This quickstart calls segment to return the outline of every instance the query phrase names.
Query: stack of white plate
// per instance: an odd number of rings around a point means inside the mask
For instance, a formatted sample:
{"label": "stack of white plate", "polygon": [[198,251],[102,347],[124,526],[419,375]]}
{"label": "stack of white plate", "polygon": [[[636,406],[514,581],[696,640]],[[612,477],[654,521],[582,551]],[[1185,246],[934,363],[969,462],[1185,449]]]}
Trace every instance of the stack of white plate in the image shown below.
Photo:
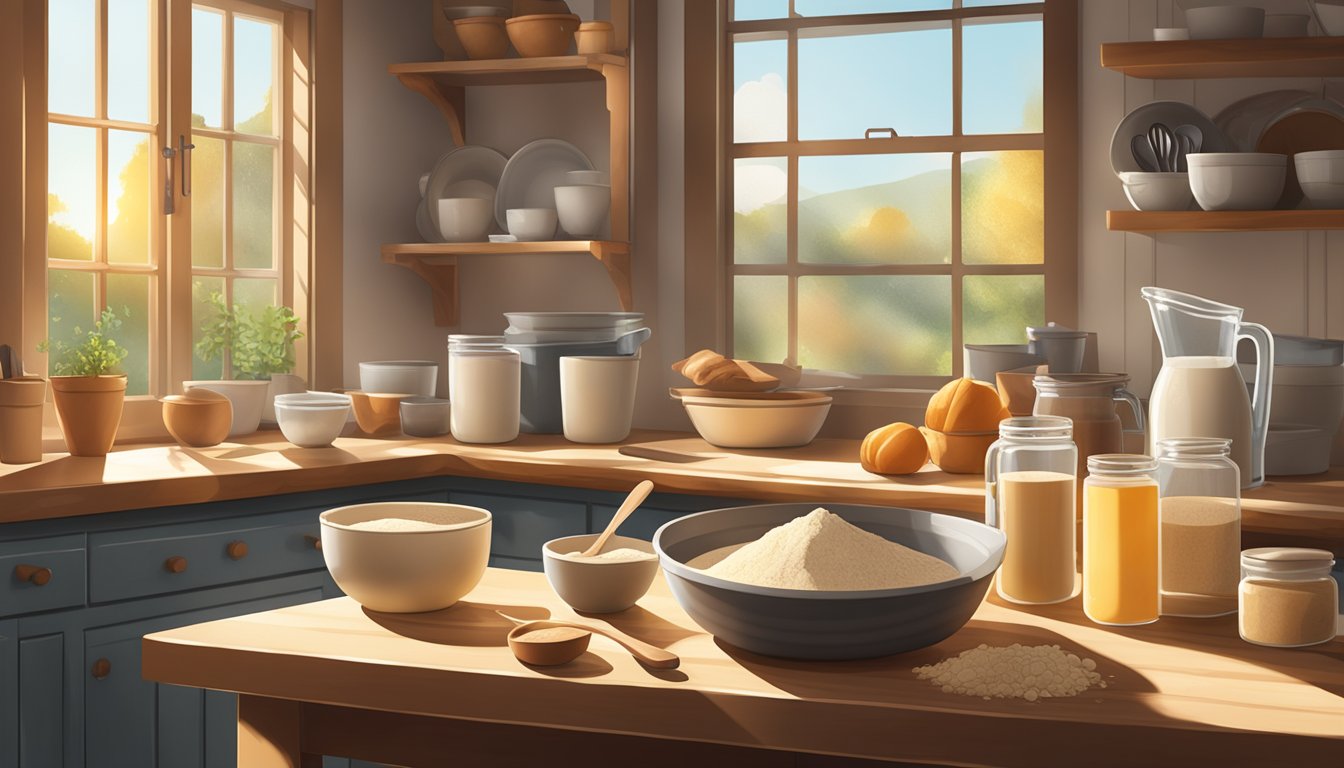
{"label": "stack of white plate", "polygon": [[[440,201],[456,198],[479,198],[490,202],[482,211],[488,215],[493,210],[496,194],[507,160],[501,153],[488,147],[467,145],[452,150],[439,157],[431,171],[420,178],[421,199],[416,214],[416,227],[424,242],[436,243],[447,242],[444,224],[448,224],[447,231],[462,230],[451,222],[440,222]],[[486,226],[490,232],[495,230],[490,221]]]}

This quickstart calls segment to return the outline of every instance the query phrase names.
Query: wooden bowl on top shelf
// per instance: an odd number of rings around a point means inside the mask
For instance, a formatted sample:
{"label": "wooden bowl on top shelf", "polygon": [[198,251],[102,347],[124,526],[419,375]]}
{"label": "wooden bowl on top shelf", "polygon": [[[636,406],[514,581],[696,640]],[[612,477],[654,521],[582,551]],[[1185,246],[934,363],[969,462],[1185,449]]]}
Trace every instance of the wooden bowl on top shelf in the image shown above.
{"label": "wooden bowl on top shelf", "polygon": [[507,36],[520,56],[527,58],[564,56],[568,53],[574,40],[574,35],[580,24],[580,17],[573,14],[533,14],[506,19]]}
{"label": "wooden bowl on top shelf", "polygon": [[509,35],[505,27],[505,18],[498,16],[478,16],[453,19],[454,30],[468,57],[473,60],[501,59],[507,57],[509,46]]}

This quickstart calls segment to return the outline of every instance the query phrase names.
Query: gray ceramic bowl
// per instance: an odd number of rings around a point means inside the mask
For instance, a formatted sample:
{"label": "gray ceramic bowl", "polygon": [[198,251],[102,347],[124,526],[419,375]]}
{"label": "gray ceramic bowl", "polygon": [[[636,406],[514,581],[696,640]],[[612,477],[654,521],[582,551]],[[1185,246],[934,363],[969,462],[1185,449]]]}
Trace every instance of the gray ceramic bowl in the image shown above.
{"label": "gray ceramic bowl", "polygon": [[[871,506],[794,503],[725,508],[694,514],[668,522],[659,528],[652,540],[669,585],[681,606],[700,626],[728,644],[763,655],[799,659],[856,659],[891,655],[929,646],[957,632],[971,617],[982,600],[1003,557],[1006,537],[1000,530],[963,518],[917,510]],[[699,555],[723,547],[753,541],[772,528],[809,512],[821,505],[860,528],[949,562],[962,574],[959,578],[931,585],[885,590],[822,592],[761,587],[722,580],[685,564]]]}

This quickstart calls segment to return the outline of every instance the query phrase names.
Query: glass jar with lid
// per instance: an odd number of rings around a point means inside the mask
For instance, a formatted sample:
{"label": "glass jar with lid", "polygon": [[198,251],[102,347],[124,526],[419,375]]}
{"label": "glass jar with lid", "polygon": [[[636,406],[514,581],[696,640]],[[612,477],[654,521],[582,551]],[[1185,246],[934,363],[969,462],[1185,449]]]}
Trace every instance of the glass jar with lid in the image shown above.
{"label": "glass jar with lid", "polygon": [[1161,610],[1162,615],[1201,617],[1227,615],[1237,610],[1237,586],[1240,575],[1240,480],[1238,466],[1230,459],[1231,441],[1224,438],[1165,438],[1157,443],[1158,462],[1157,475],[1160,490]]}
{"label": "glass jar with lid", "polygon": [[1009,418],[1000,423],[999,436],[986,455],[986,523],[1001,528],[1008,538],[1004,558],[996,579],[998,594],[1007,601],[1030,604],[1045,604],[1065,601],[1074,594],[1076,570],[1075,518],[1076,448],[1072,439],[1072,423],[1068,418],[1050,416]]}
{"label": "glass jar with lid", "polygon": [[455,341],[450,335],[449,352],[450,429],[454,439],[468,443],[499,443],[512,441],[518,437],[520,424],[521,362],[519,352],[503,346],[503,337],[471,337],[470,341],[463,340]]}
{"label": "glass jar with lid", "polygon": [[1151,623],[1159,617],[1160,563],[1159,538],[1159,487],[1153,476],[1157,463],[1147,455],[1101,454],[1088,458],[1089,475],[1085,481],[1083,521],[1083,610],[1089,619],[1100,624],[1125,626]]}
{"label": "glass jar with lid", "polygon": [[1241,553],[1241,566],[1244,574],[1239,587],[1239,633],[1242,639],[1253,644],[1280,647],[1301,647],[1328,642],[1335,637],[1338,606],[1338,586],[1330,572],[1334,562],[1332,553],[1326,550],[1284,547],[1267,547],[1246,550]]}

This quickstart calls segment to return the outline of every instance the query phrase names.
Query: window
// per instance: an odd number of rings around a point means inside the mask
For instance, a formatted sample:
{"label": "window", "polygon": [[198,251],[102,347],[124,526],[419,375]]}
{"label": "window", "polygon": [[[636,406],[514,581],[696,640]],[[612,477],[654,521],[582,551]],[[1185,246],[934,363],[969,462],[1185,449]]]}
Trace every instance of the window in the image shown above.
{"label": "window", "polygon": [[961,344],[1025,342],[1025,325],[1071,319],[1072,307],[1047,303],[1055,279],[1050,265],[1061,257],[1047,247],[1047,145],[1057,137],[1045,133],[1046,18],[1055,2],[1008,4],[983,0],[739,0],[727,3],[720,77],[731,102],[723,106],[723,136],[724,281],[726,340],[734,356],[857,374],[863,386],[930,386],[961,373]]}
{"label": "window", "polygon": [[[339,57],[339,24],[329,25],[317,46],[311,46],[314,14],[267,0],[26,0],[22,11],[46,19],[46,40],[30,40],[27,61],[46,63],[24,81],[44,83],[43,98],[29,100],[24,123],[46,141],[28,143],[24,160],[37,182],[28,186],[29,199],[45,195],[45,237],[25,239],[25,273],[22,295],[26,313],[46,318],[45,328],[24,326],[25,348],[44,338],[68,342],[107,308],[123,320],[117,338],[127,346],[128,397],[121,438],[161,434],[156,397],[175,391],[185,379],[229,377],[228,359],[202,360],[193,353],[200,326],[215,310],[211,296],[243,311],[280,304],[292,306],[305,321],[319,311],[313,290],[317,239],[339,231],[339,210],[326,210],[318,225],[313,193],[340,177],[338,160],[317,184],[315,119],[311,108],[313,47]],[[319,312],[328,318],[339,300],[339,245],[327,242],[323,250],[332,289]],[[333,64],[332,92],[321,114],[339,115],[339,64]],[[332,369],[339,370],[339,328],[323,333]],[[299,349],[297,373],[308,374],[308,349]],[[339,154],[339,130],[334,135],[325,158]],[[42,358],[29,352],[30,368],[40,368]]]}

